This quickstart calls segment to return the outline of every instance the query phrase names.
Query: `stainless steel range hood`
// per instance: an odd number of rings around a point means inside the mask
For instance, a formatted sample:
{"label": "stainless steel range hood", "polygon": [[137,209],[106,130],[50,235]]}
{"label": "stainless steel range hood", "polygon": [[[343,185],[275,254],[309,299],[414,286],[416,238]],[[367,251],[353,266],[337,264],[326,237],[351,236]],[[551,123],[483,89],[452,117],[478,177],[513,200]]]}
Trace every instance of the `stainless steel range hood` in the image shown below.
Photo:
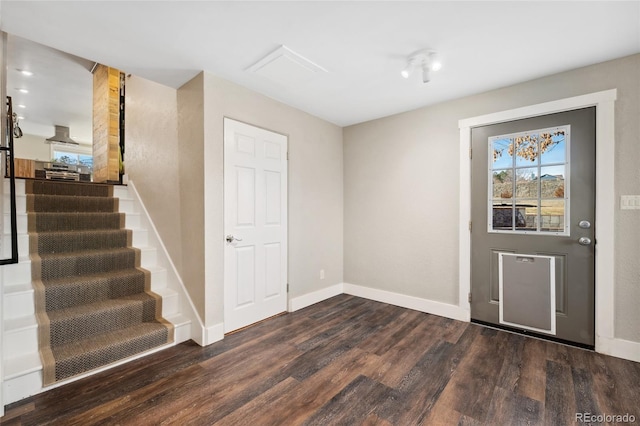
{"label": "stainless steel range hood", "polygon": [[46,143],[60,143],[72,145],[79,145],[79,143],[73,140],[69,136],[70,132],[68,127],[65,126],[55,125],[55,133],[52,137],[45,140]]}

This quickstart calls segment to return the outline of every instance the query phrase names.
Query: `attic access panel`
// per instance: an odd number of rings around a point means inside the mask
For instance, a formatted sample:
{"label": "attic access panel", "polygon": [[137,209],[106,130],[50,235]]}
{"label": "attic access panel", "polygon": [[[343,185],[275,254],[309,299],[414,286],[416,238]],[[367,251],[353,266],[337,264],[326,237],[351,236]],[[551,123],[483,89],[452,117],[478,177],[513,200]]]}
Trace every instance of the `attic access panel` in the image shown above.
{"label": "attic access panel", "polygon": [[259,75],[284,86],[296,86],[309,81],[319,73],[327,72],[327,70],[285,46],[282,45],[246,70],[250,72]]}

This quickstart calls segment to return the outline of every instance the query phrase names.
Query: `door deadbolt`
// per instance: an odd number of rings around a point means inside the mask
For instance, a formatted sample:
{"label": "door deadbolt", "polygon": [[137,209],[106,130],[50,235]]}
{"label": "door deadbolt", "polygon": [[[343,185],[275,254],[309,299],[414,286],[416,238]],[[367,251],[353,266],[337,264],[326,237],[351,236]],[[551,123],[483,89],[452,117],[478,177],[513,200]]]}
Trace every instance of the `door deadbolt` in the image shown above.
{"label": "door deadbolt", "polygon": [[590,222],[586,220],[583,220],[579,222],[578,226],[583,229],[587,229],[591,228],[591,224]]}

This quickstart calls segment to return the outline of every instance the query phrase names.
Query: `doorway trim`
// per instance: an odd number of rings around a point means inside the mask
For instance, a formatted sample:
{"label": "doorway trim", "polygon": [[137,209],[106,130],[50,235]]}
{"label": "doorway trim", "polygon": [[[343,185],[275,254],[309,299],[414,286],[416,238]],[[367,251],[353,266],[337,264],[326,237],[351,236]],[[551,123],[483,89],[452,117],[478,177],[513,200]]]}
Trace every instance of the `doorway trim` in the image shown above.
{"label": "doorway trim", "polygon": [[[467,313],[467,321],[470,321],[470,304],[467,299],[471,289],[471,234],[469,229],[471,214],[471,163],[470,159],[471,137],[471,128],[476,127],[595,106],[596,110],[596,216],[595,227],[597,244],[595,250],[595,351],[637,361],[636,344],[615,339],[614,328],[615,284],[614,255],[614,218],[616,202],[614,174],[615,154],[615,131],[614,120],[617,89],[612,89],[569,98],[459,120],[460,141],[459,248],[459,307]],[[610,283],[613,285],[599,285],[603,283]]]}

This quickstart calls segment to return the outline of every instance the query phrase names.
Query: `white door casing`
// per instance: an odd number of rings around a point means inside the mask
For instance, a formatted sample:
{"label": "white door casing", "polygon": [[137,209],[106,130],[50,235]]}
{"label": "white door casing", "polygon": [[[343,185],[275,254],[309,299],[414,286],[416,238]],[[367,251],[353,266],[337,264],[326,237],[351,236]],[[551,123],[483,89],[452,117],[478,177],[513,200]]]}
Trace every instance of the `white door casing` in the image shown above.
{"label": "white door casing", "polygon": [[287,301],[287,149],[288,141],[286,136],[230,119],[224,118],[224,231],[225,236],[224,283],[224,332],[230,332],[286,311]]}
{"label": "white door casing", "polygon": [[615,339],[614,326],[614,285],[615,281],[614,262],[614,216],[616,201],[614,187],[615,138],[614,111],[617,89],[603,91],[465,119],[459,121],[460,139],[460,180],[459,263],[459,308],[467,312],[466,320],[470,320],[470,305],[466,297],[470,291],[471,273],[470,269],[471,261],[469,222],[471,207],[470,163],[469,150],[471,143],[471,131],[473,127],[544,115],[592,106],[596,106],[596,238],[596,303],[595,322],[596,332],[595,351],[628,359],[638,359],[633,347],[622,345]]}

